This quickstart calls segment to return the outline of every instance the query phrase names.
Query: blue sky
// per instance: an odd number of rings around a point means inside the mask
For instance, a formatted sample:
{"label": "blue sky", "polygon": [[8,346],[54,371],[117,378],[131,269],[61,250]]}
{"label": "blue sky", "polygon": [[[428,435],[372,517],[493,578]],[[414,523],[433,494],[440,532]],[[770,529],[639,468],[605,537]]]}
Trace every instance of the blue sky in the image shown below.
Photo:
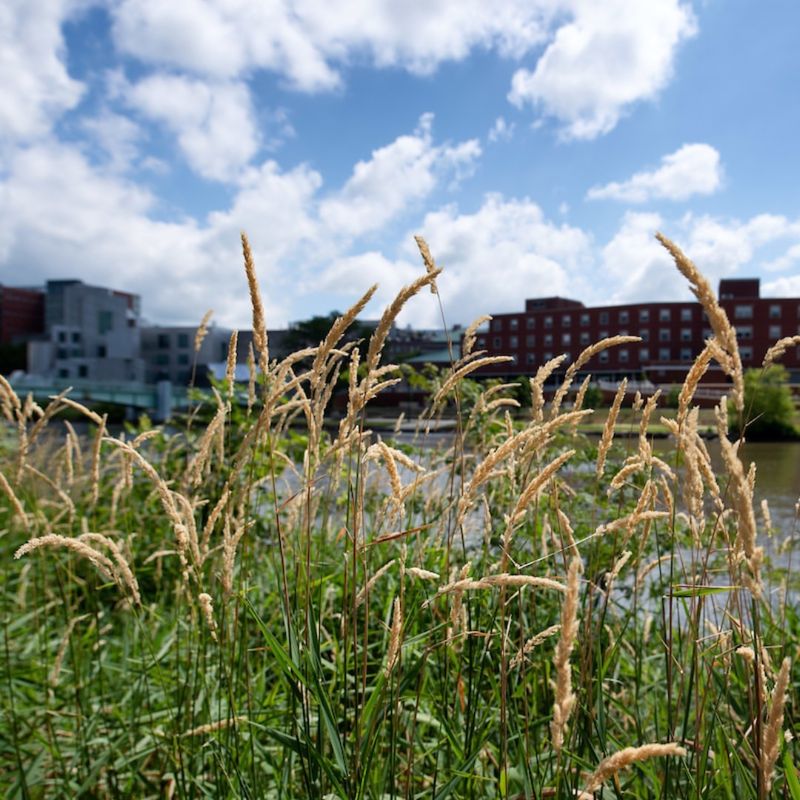
{"label": "blue sky", "polygon": [[[212,307],[220,325],[249,326],[249,311],[237,236],[243,228],[251,238],[271,327],[349,305],[374,281],[380,285],[370,316],[422,270],[412,234],[423,233],[443,270],[440,289],[448,321],[465,324],[480,314],[521,309],[526,296],[562,294],[593,304],[688,296],[686,287],[652,237],[660,229],[682,245],[714,283],[722,276],[759,276],[765,296],[800,296],[800,104],[798,98],[800,8],[794,0],[680,2],[676,0],[427,0],[268,0],[5,0],[0,17],[0,281],[21,285],[70,276],[142,294],[145,315],[153,321],[191,323]],[[400,320],[407,325],[437,325],[438,305],[427,294],[414,299]]]}

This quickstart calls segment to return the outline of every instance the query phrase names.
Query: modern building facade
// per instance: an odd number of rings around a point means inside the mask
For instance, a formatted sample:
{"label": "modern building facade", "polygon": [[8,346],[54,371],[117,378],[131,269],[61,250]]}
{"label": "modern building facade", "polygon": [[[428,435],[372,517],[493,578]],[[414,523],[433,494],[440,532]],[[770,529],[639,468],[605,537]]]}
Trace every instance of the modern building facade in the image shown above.
{"label": "modern building facade", "polygon": [[[213,326],[209,327],[195,359],[194,344],[198,326],[148,326],[141,329],[141,352],[145,365],[145,378],[148,383],[155,383],[167,379],[177,386],[184,387],[190,385],[194,366],[195,385],[206,384],[206,373],[208,366],[213,363],[226,361],[231,331]],[[237,352],[242,351],[239,345]]]}
{"label": "modern building facade", "polygon": [[[534,374],[538,367],[557,355],[567,354],[567,365],[587,346],[609,336],[628,335],[641,337],[641,342],[608,349],[593,358],[584,369],[598,378],[642,377],[658,384],[680,383],[712,331],[699,302],[651,302],[613,306],[585,307],[580,301],[558,297],[527,299],[524,312],[495,314],[487,330],[479,334],[476,347],[487,350],[489,355],[509,355],[514,361],[484,369],[483,374],[504,375]],[[768,348],[778,339],[800,333],[800,298],[760,298],[759,279],[722,279],[719,286],[720,303],[736,329],[744,368],[759,366]],[[790,373],[792,383],[800,385],[800,348],[791,348],[781,361]]]}
{"label": "modern building facade", "polygon": [[97,381],[144,381],[144,363],[140,356],[140,300],[137,295],[85,284],[79,280],[56,280],[47,282],[44,297],[45,332],[42,339],[28,343],[28,371],[39,376],[63,379],[85,379]]}

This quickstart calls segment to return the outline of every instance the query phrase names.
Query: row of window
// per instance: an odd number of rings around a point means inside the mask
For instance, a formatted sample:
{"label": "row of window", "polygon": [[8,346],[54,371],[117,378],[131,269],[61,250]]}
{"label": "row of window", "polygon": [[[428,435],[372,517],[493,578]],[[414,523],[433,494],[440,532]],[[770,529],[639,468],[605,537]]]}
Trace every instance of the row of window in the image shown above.
{"label": "row of window", "polygon": [[[734,308],[734,319],[753,319],[754,308],[753,304],[736,304]],[[695,314],[700,312],[700,308],[689,308],[679,309],[679,318],[681,322],[690,322],[697,318]],[[671,322],[673,308],[662,308],[658,310],[657,318],[659,322]],[[627,310],[620,310],[616,312],[616,322],[622,325],[630,323],[632,314]],[[770,304],[768,312],[770,319],[780,319],[783,307],[779,304]],[[560,315],[560,327],[571,327],[573,320],[573,316],[570,312]],[[643,308],[638,310],[638,322],[649,322],[651,318],[650,309]],[[611,312],[602,310],[598,315],[598,324],[603,325],[610,324]],[[583,327],[591,325],[591,314],[587,312],[579,313],[579,325]],[[545,315],[542,319],[542,326],[547,329],[554,326],[555,315]],[[526,316],[524,326],[528,329],[536,329],[536,316]],[[501,317],[492,321],[492,330],[499,331],[504,330],[504,321]],[[520,323],[519,318],[513,317],[507,320],[509,330],[518,330]],[[800,306],[798,306],[798,315],[800,318]]]}
{"label": "row of window", "polygon": [[[157,349],[169,349],[171,346],[171,338],[170,334],[157,334]],[[176,346],[179,348],[188,348],[190,343],[190,338],[188,333],[178,333],[176,336]]]}
{"label": "row of window", "polygon": [[[631,360],[631,351],[626,348],[620,348],[614,351],[617,357],[617,364],[628,364]],[[671,348],[658,348],[656,361],[663,362],[669,362],[673,360],[673,352]],[[695,355],[691,348],[680,348],[679,361],[686,363],[693,362]],[[651,354],[650,348],[642,347],[638,351],[638,359],[640,363],[646,363],[651,361],[651,357],[656,357],[655,353]],[[748,362],[753,359],[752,347],[741,347],[740,352],[743,361]],[[528,352],[525,356],[526,365],[534,365],[541,362],[535,354]],[[608,364],[610,360],[610,354],[608,350],[598,353],[598,360],[600,364]],[[551,360],[554,356],[554,352],[544,352],[541,363]],[[513,363],[518,363],[518,357],[512,354]],[[567,354],[569,360],[570,356]]]}

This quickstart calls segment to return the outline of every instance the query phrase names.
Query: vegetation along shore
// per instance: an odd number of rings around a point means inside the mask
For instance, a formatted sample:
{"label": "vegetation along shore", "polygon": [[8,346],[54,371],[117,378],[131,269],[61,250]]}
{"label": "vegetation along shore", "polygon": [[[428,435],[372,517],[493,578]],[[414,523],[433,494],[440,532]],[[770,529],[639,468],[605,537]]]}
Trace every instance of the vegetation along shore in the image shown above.
{"label": "vegetation along shore", "polygon": [[[3,551],[0,783],[7,798],[564,798],[800,798],[795,727],[800,629],[792,571],[799,517],[775,524],[739,442],[754,418],[753,382],[770,378],[796,336],[776,342],[755,379],[743,372],[735,332],[705,278],[670,240],[660,237],[706,313],[712,332],[667,414],[662,396],[626,398],[625,382],[599,420],[585,401],[589,382],[571,385],[589,358],[630,336],[597,341],[566,368],[563,383],[546,403],[543,388],[564,357],[542,364],[529,384],[530,407],[522,410],[514,384],[480,385],[470,378],[495,358],[475,349],[477,325],[466,329],[460,359],[432,380],[429,404],[413,433],[368,428],[369,403],[400,380],[397,368],[381,359],[387,334],[405,302],[421,291],[437,292],[438,267],[423,240],[418,240],[425,270],[391,302],[367,342],[345,341],[344,334],[374,294],[374,287],[334,323],[321,343],[271,361],[263,308],[248,240],[241,237],[253,315],[253,344],[246,404],[235,397],[236,338],[232,336],[227,377],[184,418],[160,429],[143,422],[110,436],[106,417],[61,395],[40,406],[0,379],[0,529]],[[693,395],[710,364],[726,373],[731,392],[701,418]],[[327,425],[334,388],[346,378],[347,407]],[[702,433],[710,426],[718,438],[722,468],[715,469]],[[425,437],[445,412],[453,419],[448,436]],[[85,416],[89,432],[79,436],[67,411]],[[670,449],[652,447],[654,432],[668,436]]]}

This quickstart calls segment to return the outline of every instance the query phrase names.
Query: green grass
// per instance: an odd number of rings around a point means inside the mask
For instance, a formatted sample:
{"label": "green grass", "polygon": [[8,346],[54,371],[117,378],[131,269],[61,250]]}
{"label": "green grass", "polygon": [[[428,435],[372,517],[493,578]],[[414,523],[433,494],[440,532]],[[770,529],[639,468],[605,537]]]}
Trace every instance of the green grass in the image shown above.
{"label": "green grass", "polygon": [[[40,412],[5,395],[9,425],[0,450],[0,468],[24,510],[21,518],[6,492],[0,492],[3,634],[0,703],[0,781],[5,797],[356,798],[574,798],[603,758],[625,747],[676,741],[686,756],[640,762],[605,782],[602,797],[765,798],[763,738],[776,675],[784,655],[796,658],[800,628],[793,595],[782,603],[780,589],[791,555],[762,566],[763,593],[753,594],[753,569],[739,557],[741,504],[726,473],[718,476],[720,505],[714,505],[708,475],[701,475],[707,502],[702,517],[691,503],[686,445],[663,462],[647,459],[614,491],[610,481],[640,445],[634,438],[613,446],[603,475],[594,474],[599,442],[545,416],[511,421],[502,405],[486,411],[476,386],[455,389],[448,399],[460,422],[451,440],[387,442],[421,467],[416,474],[396,456],[397,475],[364,427],[364,395],[372,378],[352,373],[349,417],[332,432],[323,423],[338,370],[349,367],[350,353],[332,349],[312,376],[308,361],[270,368],[252,410],[206,399],[190,420],[156,431],[136,445],[150,472],[111,440],[100,443],[98,501],[93,503],[92,432],[71,455],[57,405],[45,430],[30,443]],[[527,640],[562,620],[563,593],[550,589],[484,584],[438,594],[439,587],[462,578],[490,578],[501,571],[565,582],[572,551],[564,519],[569,519],[583,567],[578,596],[578,635],[568,664],[576,701],[566,724],[564,748],[555,750],[552,736],[557,632],[512,664]],[[16,561],[12,555],[27,539],[52,533],[75,539],[87,531],[104,533],[123,550],[139,583],[141,606],[123,581],[106,578],[89,560],[59,548],[40,548]],[[577,451],[528,503],[503,551],[507,520],[523,490],[549,462],[570,448]],[[795,741],[782,746],[771,795],[797,795]],[[478,485],[479,464],[514,435],[517,442]],[[793,669],[783,729],[793,729],[796,673]],[[198,598],[204,592],[213,600],[213,625],[206,620]],[[205,554],[202,531],[219,505]],[[192,524],[196,529],[202,563],[191,554]],[[225,421],[211,440],[206,435],[216,413]],[[392,636],[400,635],[397,661],[389,664]],[[76,512],[71,516],[56,488],[71,497]],[[631,520],[637,511],[664,512],[655,518]],[[754,646],[754,664],[735,651]],[[51,480],[46,481],[21,465],[29,462]],[[619,426],[639,424],[632,411]]]}

